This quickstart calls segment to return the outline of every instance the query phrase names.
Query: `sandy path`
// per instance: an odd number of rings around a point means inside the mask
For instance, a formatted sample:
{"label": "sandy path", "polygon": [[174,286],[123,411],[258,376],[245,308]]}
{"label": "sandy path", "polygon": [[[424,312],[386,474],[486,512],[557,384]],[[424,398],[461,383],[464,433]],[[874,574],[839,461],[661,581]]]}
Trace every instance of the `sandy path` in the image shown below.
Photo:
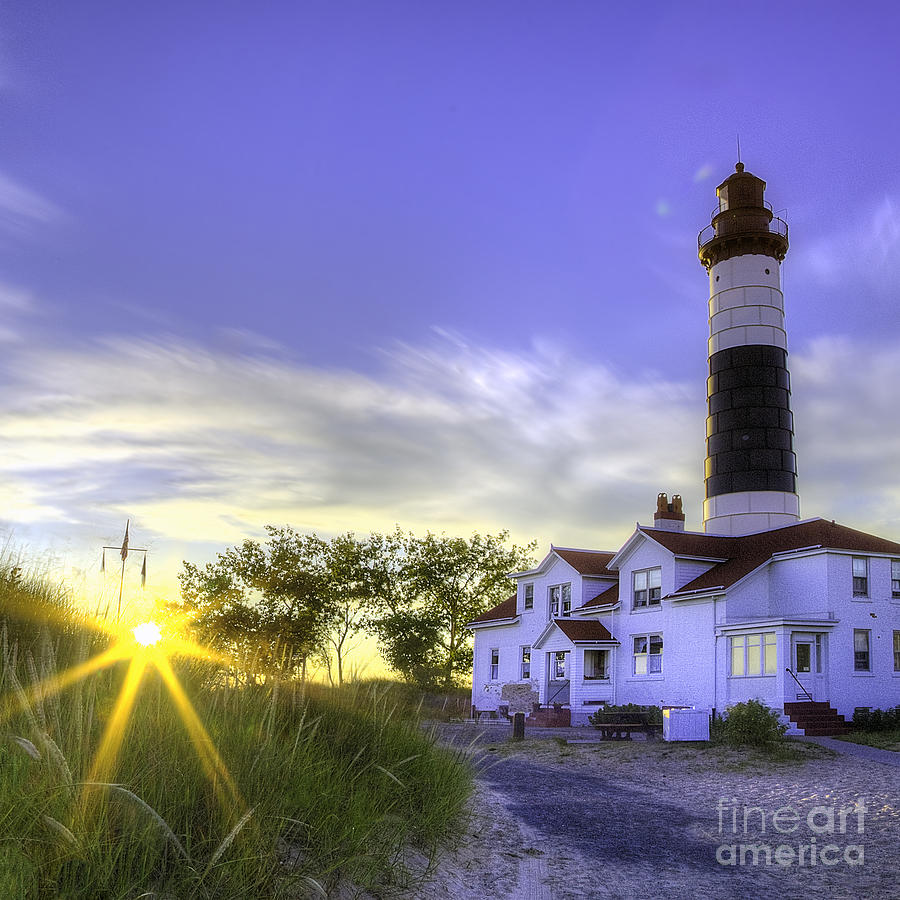
{"label": "sandy path", "polygon": [[[900,898],[900,770],[857,759],[833,756],[813,748],[806,762],[776,764],[735,751],[694,749],[679,745],[651,744],[565,746],[548,739],[510,746],[501,735],[484,735],[483,750],[493,764],[480,764],[471,824],[459,846],[442,858],[431,882],[414,894],[422,900],[485,900],[489,898],[539,898],[543,900],[647,896],[670,898],[802,897],[806,900],[835,897]],[[788,805],[804,816],[818,805],[845,806],[866,797],[865,834],[815,835],[803,822],[796,833],[785,837],[751,827],[747,835],[723,835],[716,807],[722,797],[733,798],[741,807],[757,805],[771,812]],[[830,840],[842,848],[852,842],[863,842],[864,865],[766,865],[722,866],[716,860],[717,847],[732,841],[794,845],[815,837],[823,847]],[[472,730],[460,732],[468,743]]]}

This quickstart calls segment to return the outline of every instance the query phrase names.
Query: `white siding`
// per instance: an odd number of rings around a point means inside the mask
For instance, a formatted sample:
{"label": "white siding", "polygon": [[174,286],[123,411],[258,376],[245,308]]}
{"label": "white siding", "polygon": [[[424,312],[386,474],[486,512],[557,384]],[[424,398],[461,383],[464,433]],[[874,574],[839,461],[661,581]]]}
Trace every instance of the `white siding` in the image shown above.
{"label": "white siding", "polygon": [[[663,600],[660,606],[631,610],[632,571],[660,565],[663,597],[704,570],[708,564],[680,560],[651,540],[641,540],[621,563],[621,608],[596,615],[621,644],[611,655],[611,682],[583,681],[584,645],[575,646],[557,630],[540,649],[532,652],[531,686],[545,699],[547,653],[557,649],[569,651],[570,706],[574,723],[583,723],[596,707],[583,701],[601,699],[615,703],[691,705],[720,710],[742,700],[760,698],[774,707],[796,699],[797,687],[783,671],[791,664],[792,633],[822,634],[823,673],[810,679],[816,700],[826,700],[849,719],[857,706],[887,708],[900,704],[900,672],[894,672],[893,631],[900,631],[900,600],[891,596],[890,557],[868,556],[869,597],[852,597],[851,552],[819,552],[776,559],[716,599]],[[496,709],[500,704],[503,683],[518,681],[522,645],[532,646],[548,623],[547,587],[568,581],[572,582],[574,608],[578,598],[598,594],[597,579],[581,579],[569,565],[557,560],[545,574],[534,580],[535,610],[521,612],[519,624],[476,629],[472,703],[479,709]],[[745,632],[776,631],[777,638],[776,676],[733,678],[728,675],[729,633],[716,636],[716,624],[735,625],[771,617],[769,625],[744,625]],[[663,634],[663,672],[658,676],[632,675],[632,641],[634,634]],[[872,672],[854,672],[853,629],[869,630]],[[498,680],[490,681],[490,648],[500,650],[500,671]],[[524,591],[519,587],[520,608]]]}
{"label": "white siding", "polygon": [[675,576],[674,585],[676,590],[680,588],[710,569],[715,563],[677,558],[675,560]]}
{"label": "white siding", "polygon": [[582,580],[583,584],[581,595],[581,605],[591,600],[598,595],[616,584],[617,579],[613,578],[601,578],[588,576],[584,576]]}

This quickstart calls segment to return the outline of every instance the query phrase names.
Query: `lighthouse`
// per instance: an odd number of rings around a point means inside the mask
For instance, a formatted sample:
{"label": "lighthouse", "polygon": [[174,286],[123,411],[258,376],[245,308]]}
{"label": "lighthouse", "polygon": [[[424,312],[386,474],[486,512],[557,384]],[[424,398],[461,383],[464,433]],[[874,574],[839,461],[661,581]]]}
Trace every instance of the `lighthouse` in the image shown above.
{"label": "lighthouse", "polygon": [[699,257],[709,274],[709,356],[707,442],[705,472],[704,531],[715,535],[743,535],[785,526],[800,521],[797,488],[783,296],[781,288],[781,264],[788,250],[788,224],[775,216],[765,198],[765,181],[749,173],[739,161],[734,172],[717,189],[718,205],[698,239]]}

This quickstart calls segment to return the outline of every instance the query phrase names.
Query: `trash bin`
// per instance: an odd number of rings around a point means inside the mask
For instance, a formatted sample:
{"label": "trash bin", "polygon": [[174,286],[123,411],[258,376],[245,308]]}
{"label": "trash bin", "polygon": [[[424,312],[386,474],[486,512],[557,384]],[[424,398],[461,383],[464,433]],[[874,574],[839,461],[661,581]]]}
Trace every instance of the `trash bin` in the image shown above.
{"label": "trash bin", "polygon": [[667,741],[709,741],[709,724],[710,714],[708,710],[691,708],[665,708],[663,712],[663,739]]}

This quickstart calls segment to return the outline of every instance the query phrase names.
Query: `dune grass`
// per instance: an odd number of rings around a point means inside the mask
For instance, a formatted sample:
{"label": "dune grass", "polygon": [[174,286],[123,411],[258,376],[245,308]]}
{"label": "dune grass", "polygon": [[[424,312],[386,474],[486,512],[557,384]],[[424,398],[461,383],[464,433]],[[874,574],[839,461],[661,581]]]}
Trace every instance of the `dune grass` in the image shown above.
{"label": "dune grass", "polygon": [[251,898],[324,896],[340,879],[383,893],[418,876],[404,870],[405,851],[412,846],[430,854],[459,825],[471,787],[471,774],[459,755],[439,746],[419,726],[411,696],[384,683],[358,684],[332,691],[289,683],[228,687],[207,664],[174,660],[172,666],[209,741],[196,726],[188,729],[160,672],[148,665],[130,713],[115,731],[122,741],[117,755],[98,769],[97,760],[130,668],[128,658],[77,681],[55,696],[39,685],[106,650],[111,640],[70,607],[65,597],[38,579],[24,579],[0,566],[0,774],[0,897],[82,898]]}

